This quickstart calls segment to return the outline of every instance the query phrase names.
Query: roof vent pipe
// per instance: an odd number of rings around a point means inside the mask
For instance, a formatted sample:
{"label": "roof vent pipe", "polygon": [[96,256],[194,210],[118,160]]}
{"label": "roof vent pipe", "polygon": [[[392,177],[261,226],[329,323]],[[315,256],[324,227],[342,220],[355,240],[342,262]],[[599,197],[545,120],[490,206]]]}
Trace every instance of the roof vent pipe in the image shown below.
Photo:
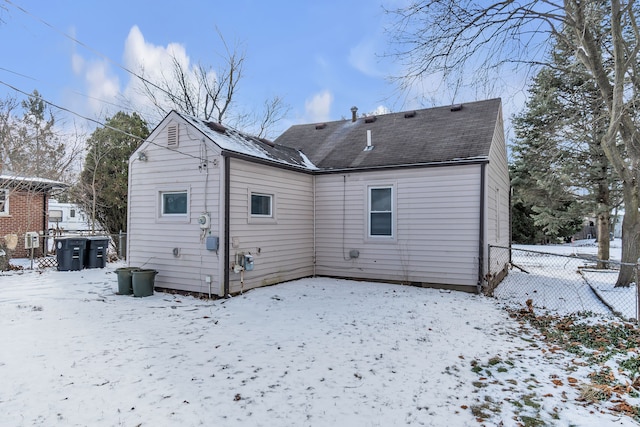
{"label": "roof vent pipe", "polygon": [[357,118],[357,112],[358,108],[356,106],[352,106],[354,107],[351,107],[352,117],[352,122],[356,122]]}
{"label": "roof vent pipe", "polygon": [[367,148],[371,147],[372,145],[372,141],[371,130],[367,130]]}

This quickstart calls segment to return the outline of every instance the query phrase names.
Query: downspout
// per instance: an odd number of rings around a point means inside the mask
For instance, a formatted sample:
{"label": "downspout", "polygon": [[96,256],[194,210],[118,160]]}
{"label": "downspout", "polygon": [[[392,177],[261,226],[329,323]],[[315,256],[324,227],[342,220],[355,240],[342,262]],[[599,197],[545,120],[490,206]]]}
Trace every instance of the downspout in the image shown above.
{"label": "downspout", "polygon": [[316,177],[315,173],[312,177],[313,209],[313,261],[313,277],[316,277],[316,265],[317,261],[316,256],[317,255],[316,250]]}
{"label": "downspout", "polygon": [[46,256],[47,254],[48,238],[47,240],[48,232],[47,234],[48,228],[47,216],[48,214],[48,192],[45,190],[43,193],[43,225],[42,223],[43,228],[42,249],[42,256]]}
{"label": "downspout", "polygon": [[512,251],[511,247],[512,237],[512,194],[513,190],[510,186],[508,206],[509,218],[509,232],[508,236],[509,240],[508,242],[509,252],[509,265],[513,264],[512,263]]}
{"label": "downspout", "polygon": [[230,249],[230,162],[230,157],[225,155],[224,156],[224,257],[224,298],[229,298],[229,275],[230,255],[229,257]]}
{"label": "downspout", "polygon": [[478,274],[477,293],[480,294],[482,289],[484,266],[484,242],[485,238],[484,234],[485,220],[485,175],[486,163],[481,163],[480,184],[480,206],[479,229],[479,244],[478,267]]}

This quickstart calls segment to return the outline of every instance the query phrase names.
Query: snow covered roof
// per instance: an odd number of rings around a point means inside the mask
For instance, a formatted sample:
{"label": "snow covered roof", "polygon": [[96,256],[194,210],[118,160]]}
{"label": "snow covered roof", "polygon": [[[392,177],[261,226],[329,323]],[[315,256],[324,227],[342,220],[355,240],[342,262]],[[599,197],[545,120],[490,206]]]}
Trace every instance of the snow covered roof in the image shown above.
{"label": "snow covered roof", "polygon": [[16,175],[12,175],[2,174],[0,177],[0,185],[5,184],[14,186],[23,185],[29,188],[34,189],[46,190],[48,191],[54,188],[63,188],[69,186],[63,182],[37,177],[25,177]]}
{"label": "snow covered roof", "polygon": [[300,150],[274,143],[268,140],[248,135],[226,126],[214,122],[210,122],[182,113],[177,113],[185,120],[190,123],[199,130],[224,151],[232,152],[303,169],[313,170],[318,169]]}

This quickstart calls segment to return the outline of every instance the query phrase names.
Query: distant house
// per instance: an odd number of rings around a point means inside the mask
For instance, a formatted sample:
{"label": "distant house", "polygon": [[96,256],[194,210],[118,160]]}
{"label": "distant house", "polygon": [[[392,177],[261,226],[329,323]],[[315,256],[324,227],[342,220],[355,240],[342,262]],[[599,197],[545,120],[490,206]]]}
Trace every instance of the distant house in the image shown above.
{"label": "distant house", "polygon": [[46,252],[46,247],[42,239],[48,228],[48,201],[52,192],[67,187],[64,183],[36,177],[23,177],[8,175],[0,175],[0,241],[6,245],[17,238],[17,245],[11,256],[18,258],[30,256],[30,250],[26,246],[38,244],[34,250],[34,256],[43,256]]}
{"label": "distant house", "polygon": [[352,119],[291,127],[274,142],[254,138],[219,125],[171,111],[131,157],[129,179],[128,254],[129,263],[158,269],[155,286],[183,291],[221,295],[298,278],[316,275],[395,282],[479,292],[489,278],[505,271],[507,259],[488,264],[488,244],[509,245],[509,179],[500,99],[492,99],[468,104],[357,118],[354,110]]}

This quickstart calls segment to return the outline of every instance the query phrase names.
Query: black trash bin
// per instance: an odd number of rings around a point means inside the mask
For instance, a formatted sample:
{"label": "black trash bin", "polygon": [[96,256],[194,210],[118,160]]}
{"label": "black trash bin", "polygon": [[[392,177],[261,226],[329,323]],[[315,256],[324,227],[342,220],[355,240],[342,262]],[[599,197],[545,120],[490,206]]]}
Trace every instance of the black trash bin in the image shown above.
{"label": "black trash bin", "polygon": [[86,238],[85,263],[85,268],[104,268],[106,264],[107,252],[109,242],[109,238],[104,236],[93,236]]}
{"label": "black trash bin", "polygon": [[82,270],[84,267],[86,242],[86,238],[82,237],[68,237],[64,238],[58,238],[55,240],[57,261],[58,265],[57,269],[60,271]]}

